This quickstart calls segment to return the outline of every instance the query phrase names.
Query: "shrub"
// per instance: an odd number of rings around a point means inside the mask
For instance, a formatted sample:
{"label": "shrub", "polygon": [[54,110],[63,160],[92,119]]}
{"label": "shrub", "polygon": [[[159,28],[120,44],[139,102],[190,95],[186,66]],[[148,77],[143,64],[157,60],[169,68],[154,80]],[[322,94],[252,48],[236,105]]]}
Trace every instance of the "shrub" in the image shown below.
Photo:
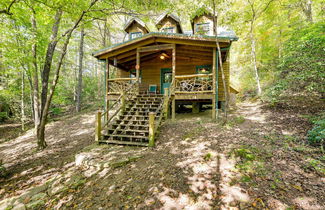
{"label": "shrub", "polygon": [[325,118],[319,120],[314,122],[314,126],[308,133],[308,139],[310,143],[315,144],[324,144],[325,140]]}
{"label": "shrub", "polygon": [[7,118],[8,120],[8,113],[6,112],[0,112],[0,122],[2,122],[6,120]]}

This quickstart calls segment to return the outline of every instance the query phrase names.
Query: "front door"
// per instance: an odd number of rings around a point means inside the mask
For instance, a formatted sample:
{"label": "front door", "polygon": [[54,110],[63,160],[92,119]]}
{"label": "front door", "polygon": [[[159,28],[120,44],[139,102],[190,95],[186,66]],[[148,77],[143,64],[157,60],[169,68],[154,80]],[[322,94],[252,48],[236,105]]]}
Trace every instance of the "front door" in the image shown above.
{"label": "front door", "polygon": [[161,94],[164,94],[164,88],[169,88],[172,81],[172,69],[170,68],[165,68],[161,69],[161,81],[160,79],[161,84],[160,91],[161,89]]}

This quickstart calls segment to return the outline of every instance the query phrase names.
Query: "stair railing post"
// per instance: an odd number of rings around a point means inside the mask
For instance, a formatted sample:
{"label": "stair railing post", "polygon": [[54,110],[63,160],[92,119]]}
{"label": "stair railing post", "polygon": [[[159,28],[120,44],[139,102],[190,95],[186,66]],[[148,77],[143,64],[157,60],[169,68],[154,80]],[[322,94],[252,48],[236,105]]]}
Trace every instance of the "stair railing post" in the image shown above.
{"label": "stair railing post", "polygon": [[155,127],[154,129],[155,125],[154,126],[155,118],[155,113],[151,112],[149,114],[149,147],[151,147],[155,146],[154,137],[154,131]]}
{"label": "stair railing post", "polygon": [[102,115],[101,111],[98,111],[96,117],[96,121],[95,128],[96,126],[95,135],[95,140],[98,144],[101,139],[101,115]]}
{"label": "stair railing post", "polygon": [[121,111],[124,112],[125,110],[125,103],[126,105],[125,100],[125,94],[123,90],[121,93],[122,97],[121,98]]}
{"label": "stair railing post", "polygon": [[164,88],[164,105],[163,103],[164,109],[164,118],[167,119],[168,117],[168,106],[169,102],[168,100],[169,92],[169,88]]}

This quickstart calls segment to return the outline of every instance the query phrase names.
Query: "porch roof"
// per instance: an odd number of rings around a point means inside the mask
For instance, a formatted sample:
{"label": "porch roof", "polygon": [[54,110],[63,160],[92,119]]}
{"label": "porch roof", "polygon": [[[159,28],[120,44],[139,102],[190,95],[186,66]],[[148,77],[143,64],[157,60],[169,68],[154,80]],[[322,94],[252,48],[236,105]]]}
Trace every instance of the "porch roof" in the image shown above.
{"label": "porch roof", "polygon": [[[97,51],[92,54],[95,57],[99,59],[104,59],[100,57],[106,54],[109,54],[108,57],[111,57],[116,55],[133,49],[140,46],[146,45],[157,42],[167,43],[184,44],[192,45],[201,46],[215,47],[216,45],[215,40],[216,42],[216,36],[197,35],[193,35],[174,33],[155,32],[151,32],[138,38],[130,40],[110,46],[110,47],[102,49]],[[221,43],[226,43],[230,44],[233,41],[237,41],[239,37],[233,36],[222,36],[218,35],[218,41]]]}

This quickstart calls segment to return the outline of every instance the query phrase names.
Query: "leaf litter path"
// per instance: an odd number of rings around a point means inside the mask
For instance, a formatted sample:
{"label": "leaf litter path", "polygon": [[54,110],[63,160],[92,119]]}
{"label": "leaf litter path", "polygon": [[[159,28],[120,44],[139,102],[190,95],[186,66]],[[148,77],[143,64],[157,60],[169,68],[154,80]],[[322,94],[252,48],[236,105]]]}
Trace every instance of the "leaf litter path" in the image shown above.
{"label": "leaf litter path", "polygon": [[[207,111],[198,115],[188,114],[179,114],[176,122],[167,121],[162,128],[155,148],[145,148],[114,146],[99,146],[91,145],[81,152],[86,157],[81,166],[76,167],[70,158],[93,140],[93,115],[80,116],[80,122],[74,124],[75,120],[68,119],[53,125],[49,130],[56,131],[53,135],[49,133],[50,145],[49,150],[41,153],[33,153],[32,157],[25,157],[18,152],[17,157],[9,157],[4,161],[9,165],[24,164],[24,172],[13,170],[11,180],[19,180],[25,176],[28,180],[23,179],[14,192],[6,191],[14,184],[10,180],[5,182],[5,189],[0,192],[7,197],[20,194],[32,185],[45,183],[50,179],[52,184],[47,187],[42,205],[55,208],[108,209],[126,208],[153,209],[235,209],[260,208],[283,209],[289,208],[308,209],[324,209],[325,195],[324,174],[320,173],[308,164],[308,158],[318,159],[313,148],[300,144],[310,126],[306,120],[295,113],[283,111],[272,112],[261,105],[247,103],[240,106],[238,110],[230,115],[229,123],[224,126],[209,121],[210,113]],[[13,147],[21,147],[19,142],[24,142],[24,138],[9,145],[0,145],[0,151],[14,155]],[[137,160],[113,167],[111,163],[136,156]],[[40,158],[42,162],[27,161]],[[62,149],[51,152],[56,146]],[[70,137],[63,134],[68,129]]]}

